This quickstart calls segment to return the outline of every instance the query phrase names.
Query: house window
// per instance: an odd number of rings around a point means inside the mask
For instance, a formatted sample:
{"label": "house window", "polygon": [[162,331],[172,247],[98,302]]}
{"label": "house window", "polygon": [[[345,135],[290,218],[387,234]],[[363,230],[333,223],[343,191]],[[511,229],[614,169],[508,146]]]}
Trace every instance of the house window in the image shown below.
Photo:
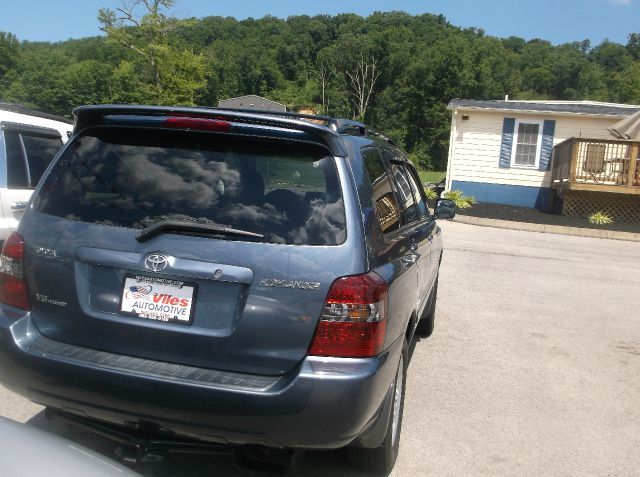
{"label": "house window", "polygon": [[517,120],[515,126],[514,144],[515,146],[512,151],[511,167],[521,167],[536,168],[539,166],[542,137],[543,121],[523,121]]}

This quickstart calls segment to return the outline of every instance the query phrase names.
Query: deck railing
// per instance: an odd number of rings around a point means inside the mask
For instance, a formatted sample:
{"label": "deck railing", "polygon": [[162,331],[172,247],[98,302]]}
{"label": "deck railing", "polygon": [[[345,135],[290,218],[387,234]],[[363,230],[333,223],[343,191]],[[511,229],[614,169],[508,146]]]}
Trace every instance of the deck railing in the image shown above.
{"label": "deck railing", "polygon": [[638,155],[640,148],[640,142],[632,141],[578,138],[570,138],[554,146],[551,184],[553,188],[581,189],[586,190],[600,190],[604,192],[640,193],[640,159]]}

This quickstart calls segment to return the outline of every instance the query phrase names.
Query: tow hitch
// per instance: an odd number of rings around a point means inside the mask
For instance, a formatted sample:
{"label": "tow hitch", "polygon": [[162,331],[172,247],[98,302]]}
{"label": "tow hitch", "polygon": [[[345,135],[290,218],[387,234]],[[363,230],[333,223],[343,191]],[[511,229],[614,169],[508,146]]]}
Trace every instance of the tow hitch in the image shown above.
{"label": "tow hitch", "polygon": [[288,475],[301,460],[304,451],[273,448],[254,445],[235,446],[169,437],[160,437],[154,433],[154,426],[150,424],[139,429],[125,429],[52,409],[48,408],[44,412],[47,418],[63,420],[72,425],[101,436],[120,445],[115,451],[123,462],[134,465],[143,463],[160,461],[170,454],[226,455],[234,457],[237,465],[242,468],[260,472],[266,475]]}

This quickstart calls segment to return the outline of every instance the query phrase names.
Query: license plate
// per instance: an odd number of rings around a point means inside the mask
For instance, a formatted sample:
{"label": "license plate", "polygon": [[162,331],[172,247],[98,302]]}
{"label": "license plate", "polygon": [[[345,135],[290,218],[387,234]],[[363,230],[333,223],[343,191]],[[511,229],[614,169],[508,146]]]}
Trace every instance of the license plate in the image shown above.
{"label": "license plate", "polygon": [[121,301],[120,312],[124,314],[141,318],[159,321],[186,324],[191,324],[197,287],[196,284],[170,279],[137,275],[126,275],[124,283]]}

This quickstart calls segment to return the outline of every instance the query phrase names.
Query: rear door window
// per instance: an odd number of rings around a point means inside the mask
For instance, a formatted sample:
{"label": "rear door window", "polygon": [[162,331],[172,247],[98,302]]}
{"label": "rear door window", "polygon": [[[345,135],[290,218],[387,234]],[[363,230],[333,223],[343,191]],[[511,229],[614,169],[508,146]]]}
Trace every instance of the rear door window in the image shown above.
{"label": "rear door window", "polygon": [[262,234],[267,242],[284,244],[335,245],[344,242],[346,235],[345,213],[334,160],[328,151],[318,146],[301,143],[289,143],[192,132],[114,127],[91,128],[75,139],[53,168],[34,204],[35,210],[63,218],[91,223],[141,229],[162,218],[211,222]]}
{"label": "rear door window", "polygon": [[21,135],[26,153],[27,160],[30,178],[30,184],[31,188],[35,187],[41,179],[42,175],[62,145],[62,141],[60,137],[55,137],[32,135],[23,133]]}
{"label": "rear door window", "polygon": [[13,127],[4,132],[7,160],[7,186],[11,189],[33,189],[38,183],[44,171],[48,166],[62,145],[61,135],[53,132],[40,134],[32,131],[22,131]]}
{"label": "rear door window", "polygon": [[373,147],[369,147],[362,150],[362,155],[372,185],[374,202],[377,216],[383,233],[388,233],[400,229],[400,211],[392,185],[388,175],[386,166],[377,148]]}
{"label": "rear door window", "polygon": [[410,167],[405,160],[397,150],[388,149],[384,149],[383,153],[391,165],[391,174],[399,195],[400,205],[404,215],[405,221],[408,224],[422,219],[428,216],[428,209],[424,197],[419,188],[418,183],[410,171]]}
{"label": "rear door window", "polygon": [[15,132],[4,132],[7,162],[7,187],[10,189],[28,189],[30,185],[28,178],[26,163],[24,152],[19,134]]}
{"label": "rear door window", "polygon": [[407,166],[400,164],[392,164],[392,170],[394,179],[398,186],[398,191],[401,199],[402,207],[404,211],[406,223],[411,223],[428,216],[428,210],[426,204],[415,180],[409,170]]}
{"label": "rear door window", "polygon": [[429,212],[424,193],[421,183],[414,168],[408,164],[403,167],[406,173],[407,178],[410,184],[414,196],[414,200],[417,205],[420,218],[429,217]]}
{"label": "rear door window", "polygon": [[419,212],[410,183],[403,167],[394,163],[391,168],[394,181],[397,186],[399,197],[403,211],[404,211],[405,223],[412,223],[420,218]]}

